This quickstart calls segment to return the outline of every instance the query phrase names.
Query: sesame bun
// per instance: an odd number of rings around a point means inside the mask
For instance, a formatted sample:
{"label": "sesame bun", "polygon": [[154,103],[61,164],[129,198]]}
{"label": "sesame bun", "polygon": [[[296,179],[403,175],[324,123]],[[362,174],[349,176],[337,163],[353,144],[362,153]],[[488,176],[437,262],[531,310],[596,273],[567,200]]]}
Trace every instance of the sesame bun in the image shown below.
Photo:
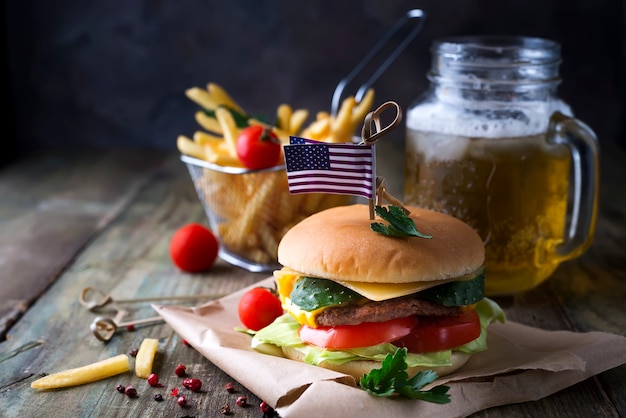
{"label": "sesame bun", "polygon": [[424,234],[433,235],[431,239],[416,237],[390,237],[371,231],[370,224],[374,222],[388,223],[378,217],[370,221],[368,205],[353,205],[336,207],[319,212],[298,223],[285,234],[278,247],[278,260],[280,264],[303,274],[332,280],[377,283],[405,283],[438,281],[459,277],[473,272],[483,265],[485,256],[483,242],[477,233],[465,223],[448,215],[415,207],[407,207],[418,231]]}
{"label": "sesame bun", "polygon": [[[356,360],[338,364],[332,364],[324,361],[316,366],[332,370],[352,376],[358,381],[363,375],[381,367],[381,362],[372,360]],[[439,367],[409,367],[406,371],[410,378],[422,370],[432,370],[436,371],[439,377],[448,375],[461,368],[469,359],[472,355],[456,351],[452,351],[451,360],[451,365]],[[304,361],[304,354],[292,347],[281,347],[285,356],[290,359],[297,361]]]}

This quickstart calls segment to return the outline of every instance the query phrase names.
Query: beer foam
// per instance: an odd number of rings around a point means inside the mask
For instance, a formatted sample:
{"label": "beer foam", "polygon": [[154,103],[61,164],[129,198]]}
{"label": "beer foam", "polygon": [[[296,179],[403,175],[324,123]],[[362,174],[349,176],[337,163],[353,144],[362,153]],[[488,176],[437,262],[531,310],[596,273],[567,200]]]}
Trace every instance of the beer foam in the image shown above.
{"label": "beer foam", "polygon": [[558,111],[570,116],[572,115],[570,107],[562,101],[555,101],[550,103],[542,102],[531,102],[517,103],[513,109],[496,102],[490,103],[481,102],[479,107],[469,108],[465,111],[460,111],[456,108],[440,103],[424,103],[409,110],[406,119],[406,124],[408,129],[472,138],[487,138],[518,137],[536,135],[547,131],[549,120],[549,115]]}

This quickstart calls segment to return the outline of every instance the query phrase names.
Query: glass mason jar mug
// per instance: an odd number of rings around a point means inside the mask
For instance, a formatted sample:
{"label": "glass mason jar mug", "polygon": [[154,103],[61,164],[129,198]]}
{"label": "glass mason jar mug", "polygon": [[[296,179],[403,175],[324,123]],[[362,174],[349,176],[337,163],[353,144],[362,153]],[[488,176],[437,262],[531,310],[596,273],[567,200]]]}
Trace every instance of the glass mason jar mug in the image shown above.
{"label": "glass mason jar mug", "polygon": [[591,243],[595,227],[598,195],[598,141],[589,127],[573,117],[570,109],[555,93],[559,83],[560,45],[550,40],[518,37],[460,37],[435,41],[432,49],[433,59],[429,75],[430,89],[408,109],[404,177],[404,199],[406,203],[441,211],[462,219],[476,229],[483,239],[486,247],[486,294],[491,295],[511,294],[533,288],[550,276],[562,261],[581,255]]}

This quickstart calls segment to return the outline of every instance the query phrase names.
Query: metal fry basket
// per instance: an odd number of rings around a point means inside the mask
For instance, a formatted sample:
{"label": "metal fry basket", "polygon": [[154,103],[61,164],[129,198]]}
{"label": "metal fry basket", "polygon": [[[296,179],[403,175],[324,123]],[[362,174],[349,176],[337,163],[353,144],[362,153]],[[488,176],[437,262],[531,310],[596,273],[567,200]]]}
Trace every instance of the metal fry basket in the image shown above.
{"label": "metal fry basket", "polygon": [[350,200],[349,196],[317,193],[293,195],[289,194],[285,165],[259,170],[221,166],[183,155],[181,159],[187,166],[199,199],[203,206],[211,228],[220,243],[219,256],[225,261],[253,272],[271,271],[280,267],[277,260],[277,247],[282,236],[295,224],[309,215],[331,207],[348,204]]}

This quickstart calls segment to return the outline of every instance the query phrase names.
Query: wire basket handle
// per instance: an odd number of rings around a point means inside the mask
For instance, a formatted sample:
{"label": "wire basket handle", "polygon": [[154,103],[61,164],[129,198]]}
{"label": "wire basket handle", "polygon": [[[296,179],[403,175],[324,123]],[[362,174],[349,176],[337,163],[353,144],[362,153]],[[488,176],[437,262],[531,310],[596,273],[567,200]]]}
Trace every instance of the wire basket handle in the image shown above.
{"label": "wire basket handle", "polygon": [[360,101],[366,92],[414,39],[423,27],[426,14],[420,9],[411,9],[394,24],[378,41],[374,46],[353,69],[346,77],[339,82],[332,97],[331,110],[332,115],[336,115],[340,105],[343,93],[348,84],[353,81],[356,76],[362,72],[364,68],[387,44],[396,33],[406,25],[415,24],[415,27],[411,31],[375,71],[366,82],[361,85],[354,96],[357,101]]}

